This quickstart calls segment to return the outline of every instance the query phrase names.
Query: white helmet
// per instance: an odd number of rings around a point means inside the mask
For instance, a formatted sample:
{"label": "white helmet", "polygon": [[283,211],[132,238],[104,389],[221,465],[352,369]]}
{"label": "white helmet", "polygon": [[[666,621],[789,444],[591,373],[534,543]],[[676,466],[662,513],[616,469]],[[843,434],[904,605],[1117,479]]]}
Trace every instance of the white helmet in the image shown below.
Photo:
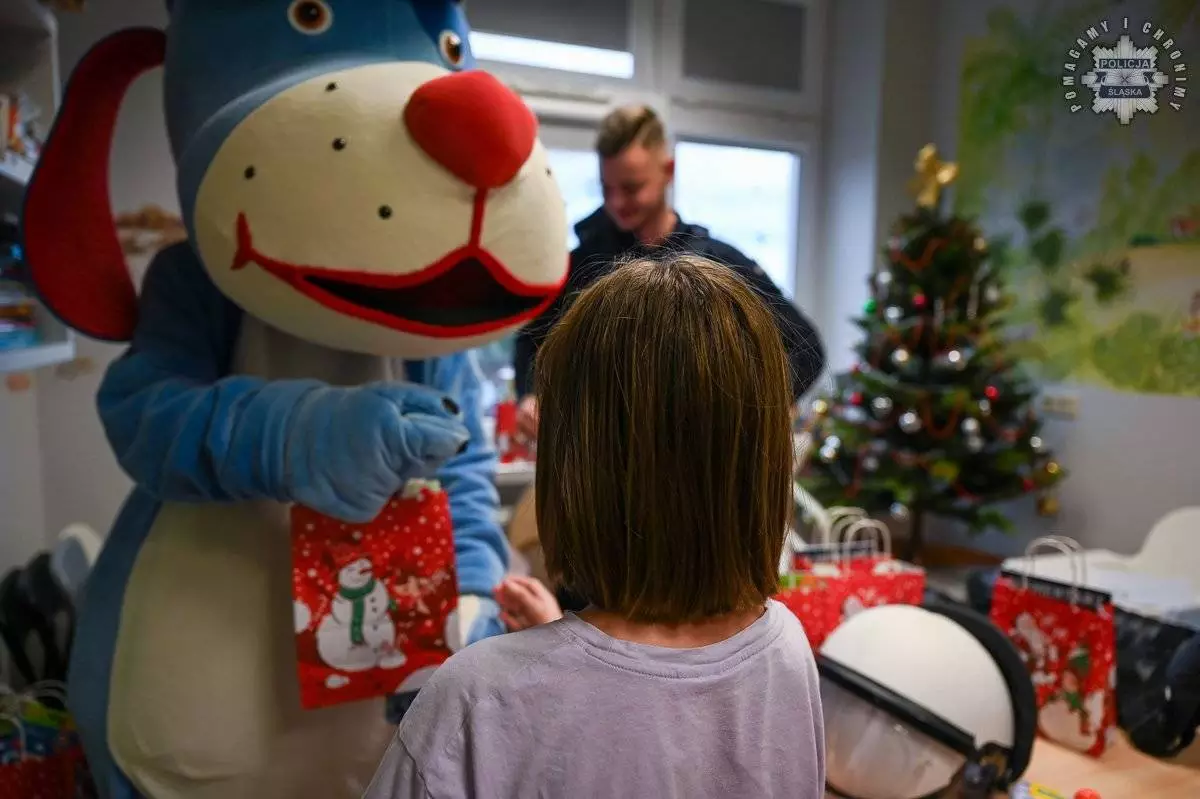
{"label": "white helmet", "polygon": [[826,639],[818,656],[827,749],[827,783],[832,794],[853,799],[918,799],[953,796],[988,796],[1018,779],[1028,765],[1036,730],[1036,699],[1032,682],[1016,648],[988,619],[967,609],[938,603],[922,607],[895,605],[872,608],[851,616]]}

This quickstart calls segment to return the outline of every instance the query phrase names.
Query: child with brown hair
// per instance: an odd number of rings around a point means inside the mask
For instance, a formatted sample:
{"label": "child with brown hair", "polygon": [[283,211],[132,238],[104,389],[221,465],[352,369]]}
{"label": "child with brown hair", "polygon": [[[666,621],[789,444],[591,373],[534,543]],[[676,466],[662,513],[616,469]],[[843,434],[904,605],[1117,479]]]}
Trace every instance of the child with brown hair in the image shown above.
{"label": "child with brown hair", "polygon": [[582,293],[544,343],[537,362],[537,390],[541,411],[536,492],[538,527],[549,573],[591,603],[585,611],[560,617],[552,596],[535,581],[510,582],[499,594],[511,626],[529,629],[480,642],[460,652],[435,673],[403,720],[366,798],[405,797],[756,797],[819,799],[824,796],[824,743],[815,660],[798,621],[769,597],[777,591],[777,570],[791,505],[791,376],[779,332],[765,304],[730,269],[691,255],[628,263]]}

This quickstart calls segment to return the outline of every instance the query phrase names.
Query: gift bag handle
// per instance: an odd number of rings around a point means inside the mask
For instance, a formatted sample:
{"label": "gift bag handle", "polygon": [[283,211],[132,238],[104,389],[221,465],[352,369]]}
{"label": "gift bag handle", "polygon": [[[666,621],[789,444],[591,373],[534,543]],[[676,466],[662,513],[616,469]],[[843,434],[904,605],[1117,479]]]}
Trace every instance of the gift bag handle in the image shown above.
{"label": "gift bag handle", "polygon": [[877,520],[865,517],[852,523],[847,531],[843,540],[843,546],[841,550],[842,562],[850,560],[850,552],[860,532],[869,529],[875,530],[879,534],[878,538],[882,546],[882,553],[890,557],[892,552],[890,532],[887,527]]}
{"label": "gift bag handle", "polygon": [[856,507],[838,507],[830,510],[834,521],[831,525],[828,543],[836,543],[844,541],[849,529],[857,522],[867,517],[866,510]]}
{"label": "gift bag handle", "polygon": [[20,693],[20,698],[26,701],[32,701],[36,702],[44,698],[52,698],[61,701],[65,706],[67,699],[67,687],[65,683],[55,680],[46,680],[31,685]]}
{"label": "gift bag handle", "polygon": [[6,712],[0,712],[0,721],[7,721],[13,724],[17,732],[20,758],[22,761],[26,757],[28,751],[26,733],[24,725],[20,717],[14,713]]}
{"label": "gift bag handle", "polygon": [[1030,542],[1025,551],[1025,557],[1028,562],[1027,570],[1023,573],[1022,588],[1027,590],[1030,577],[1037,577],[1034,573],[1035,558],[1033,557],[1037,550],[1044,547],[1054,549],[1067,556],[1071,569],[1071,595],[1070,604],[1077,605],[1080,588],[1086,584],[1087,580],[1086,562],[1082,556],[1082,549],[1078,542],[1064,536],[1052,535],[1037,538]]}

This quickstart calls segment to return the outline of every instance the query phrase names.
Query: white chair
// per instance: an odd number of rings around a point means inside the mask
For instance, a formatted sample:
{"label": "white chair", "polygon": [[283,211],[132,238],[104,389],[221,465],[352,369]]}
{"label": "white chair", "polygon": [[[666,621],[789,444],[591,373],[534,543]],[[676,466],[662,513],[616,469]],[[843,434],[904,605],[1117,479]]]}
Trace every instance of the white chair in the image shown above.
{"label": "white chair", "polygon": [[1177,509],[1160,518],[1148,534],[1140,551],[1129,559],[1129,568],[1133,571],[1161,577],[1186,579],[1196,584],[1200,594],[1200,505]]}
{"label": "white chair", "polygon": [[51,556],[51,568],[56,578],[73,599],[77,598],[98,556],[104,540],[90,527],[84,524],[71,524],[59,533],[57,542]]}

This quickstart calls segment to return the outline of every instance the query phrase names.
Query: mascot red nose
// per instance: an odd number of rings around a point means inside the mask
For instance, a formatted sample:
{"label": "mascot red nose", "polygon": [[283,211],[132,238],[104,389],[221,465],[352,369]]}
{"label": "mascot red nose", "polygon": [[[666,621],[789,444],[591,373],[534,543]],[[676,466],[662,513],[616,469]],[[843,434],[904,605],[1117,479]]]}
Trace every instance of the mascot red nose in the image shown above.
{"label": "mascot red nose", "polygon": [[[26,198],[24,238],[32,276],[48,307],[75,330],[92,337],[131,344],[102,381],[97,405],[116,457],[135,482],[90,579],[73,654],[69,695],[102,796],[118,799],[252,799],[360,797],[391,735],[379,700],[302,711],[296,679],[288,510],[293,504],[348,524],[369,522],[410,483],[437,484],[448,496],[459,599],[444,640],[464,644],[502,631],[490,593],[506,571],[506,544],[495,519],[494,454],[482,431],[480,377],[471,349],[515,331],[553,301],[566,276],[565,212],[530,110],[495,78],[475,70],[462,3],[442,0],[372,2],[172,0],[168,31],[126,30],[99,44],[80,62]],[[122,257],[109,200],[109,153],[121,97],[140,73],[164,66],[166,123],[176,164],[179,201],[190,240],[157,253],[138,292]]]}

